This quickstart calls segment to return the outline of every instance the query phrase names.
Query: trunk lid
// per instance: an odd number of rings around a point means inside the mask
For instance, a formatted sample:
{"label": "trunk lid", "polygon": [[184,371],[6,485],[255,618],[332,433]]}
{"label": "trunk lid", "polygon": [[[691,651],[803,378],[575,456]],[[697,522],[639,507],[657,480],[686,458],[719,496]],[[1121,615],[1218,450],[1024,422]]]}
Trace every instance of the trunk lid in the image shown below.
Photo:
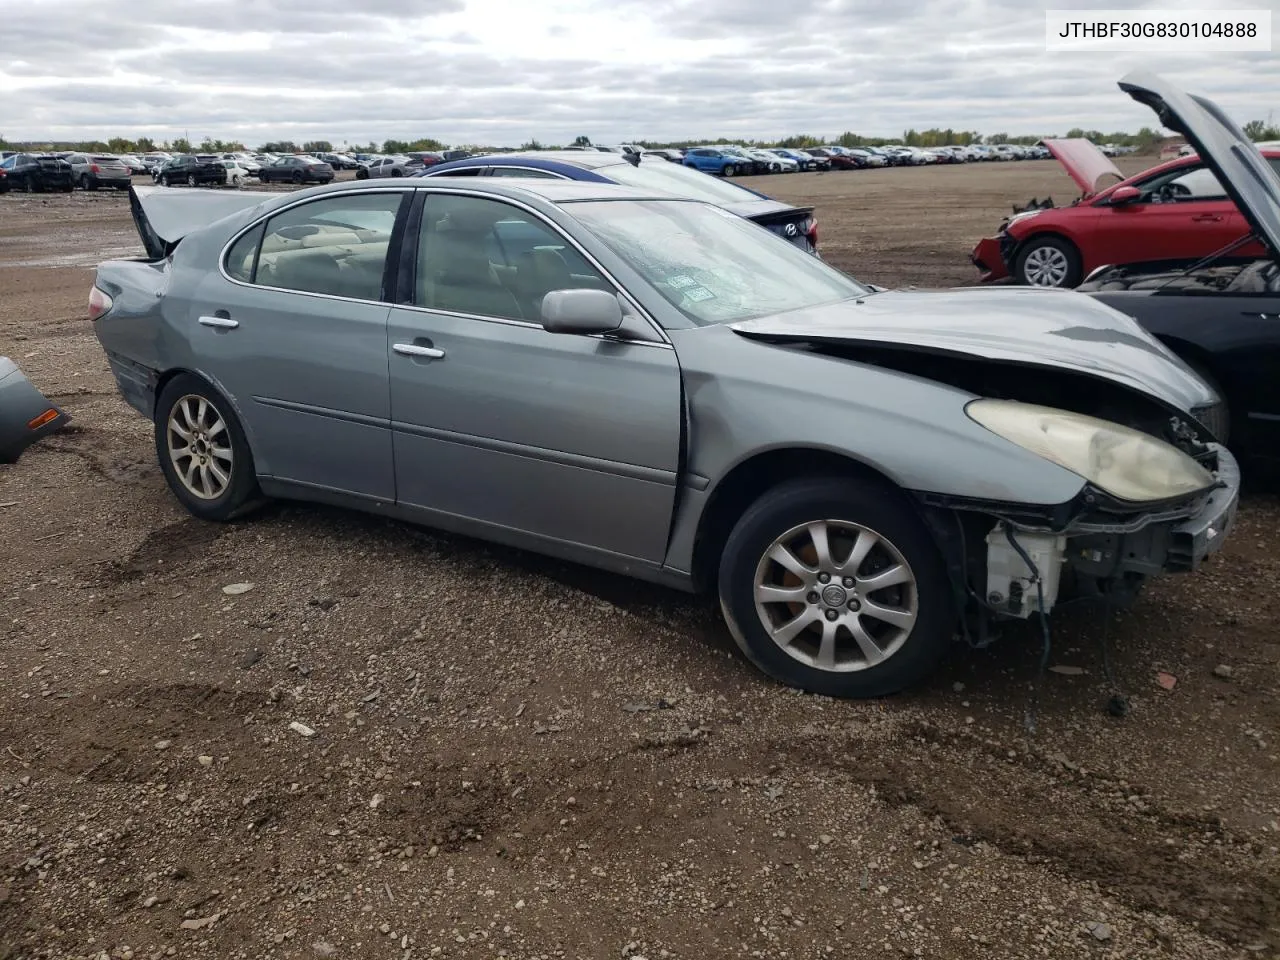
{"label": "trunk lid", "polygon": [[1135,71],[1119,80],[1120,89],[1154,111],[1163,125],[1183,134],[1202,159],[1213,171],[1255,233],[1271,252],[1272,257],[1280,261],[1280,180],[1256,146],[1236,123],[1214,102],[1202,97],[1187,94],[1159,76],[1145,71]]}
{"label": "trunk lid", "polygon": [[811,251],[813,246],[808,236],[814,212],[814,207],[794,207],[774,200],[762,199],[739,203],[719,204],[725,209],[735,214],[751,220],[798,246]]}
{"label": "trunk lid", "polygon": [[740,335],[773,342],[852,343],[946,355],[970,356],[1031,367],[1062,369],[1116,383],[1141,393],[1185,414],[1216,398],[1187,366],[1129,317],[1097,301],[1070,291],[1030,288],[985,289],[961,288],[942,291],[888,291],[834,304],[755,319],[730,325]]}
{"label": "trunk lid", "polygon": [[1125,178],[1112,161],[1094,144],[1086,138],[1065,138],[1061,139],[1047,139],[1040,141],[1058,161],[1081,189],[1085,198],[1091,197],[1110,184],[1098,184],[1102,177],[1114,177],[1116,183]]}
{"label": "trunk lid", "polygon": [[225,217],[260,204],[271,198],[269,194],[234,192],[212,192],[208,190],[134,186],[129,191],[131,213],[137,230],[150,258],[154,260],[164,259],[184,236]]}

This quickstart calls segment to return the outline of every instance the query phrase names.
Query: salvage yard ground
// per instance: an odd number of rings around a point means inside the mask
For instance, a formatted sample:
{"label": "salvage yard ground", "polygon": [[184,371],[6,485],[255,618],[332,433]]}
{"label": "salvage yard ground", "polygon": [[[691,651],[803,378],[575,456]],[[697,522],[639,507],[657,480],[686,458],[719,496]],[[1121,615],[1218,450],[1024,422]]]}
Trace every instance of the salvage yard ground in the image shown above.
{"label": "salvage yard ground", "polygon": [[[962,650],[924,687],[883,702],[840,703],[776,687],[743,661],[706,605],[653,587],[339,510],[281,503],[240,524],[213,527],[188,517],[164,487],[147,425],[120,402],[84,313],[95,261],[139,252],[124,195],[0,196],[0,348],[76,419],[0,476],[0,958],[562,958],[1179,957],[1275,956],[1280,946],[1280,706],[1280,500],[1263,485],[1248,496],[1226,553],[1200,574],[1157,582],[1130,613],[1063,612],[1053,620],[1053,655],[1027,735],[1040,636],[1022,627],[985,652]],[[967,251],[1016,201],[1073,194],[1056,163],[1030,162],[769,177],[747,182],[788,202],[817,205],[824,256],[863,279],[892,286],[972,283]],[[1109,716],[1102,640],[1133,712]]]}

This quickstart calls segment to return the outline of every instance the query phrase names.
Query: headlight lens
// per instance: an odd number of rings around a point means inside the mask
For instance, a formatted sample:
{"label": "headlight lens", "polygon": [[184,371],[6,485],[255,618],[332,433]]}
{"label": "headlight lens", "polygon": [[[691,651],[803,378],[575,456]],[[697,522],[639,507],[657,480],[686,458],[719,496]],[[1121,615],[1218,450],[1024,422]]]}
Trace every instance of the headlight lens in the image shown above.
{"label": "headlight lens", "polygon": [[1077,474],[1109,494],[1123,500],[1139,502],[1171,499],[1203,490],[1214,484],[1214,477],[1196,461],[1173,446],[1141,432],[1115,423],[1053,408],[1002,400],[981,399],[970,402],[965,410],[973,420],[1002,437]]}

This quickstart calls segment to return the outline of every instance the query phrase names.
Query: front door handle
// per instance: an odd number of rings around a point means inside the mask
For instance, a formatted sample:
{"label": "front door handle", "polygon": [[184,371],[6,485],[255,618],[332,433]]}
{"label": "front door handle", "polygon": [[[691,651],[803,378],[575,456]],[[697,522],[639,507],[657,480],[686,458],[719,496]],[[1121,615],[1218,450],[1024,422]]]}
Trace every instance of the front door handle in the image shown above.
{"label": "front door handle", "polygon": [[1202,214],[1191,217],[1192,222],[1222,222],[1223,218],[1221,215],[1209,214]]}
{"label": "front door handle", "polygon": [[415,344],[401,343],[393,344],[393,350],[398,353],[407,356],[433,358],[443,358],[446,352],[437,348]]}
{"label": "front door handle", "polygon": [[214,316],[200,316],[197,321],[202,325],[209,327],[221,329],[236,329],[239,325],[238,321],[226,317]]}

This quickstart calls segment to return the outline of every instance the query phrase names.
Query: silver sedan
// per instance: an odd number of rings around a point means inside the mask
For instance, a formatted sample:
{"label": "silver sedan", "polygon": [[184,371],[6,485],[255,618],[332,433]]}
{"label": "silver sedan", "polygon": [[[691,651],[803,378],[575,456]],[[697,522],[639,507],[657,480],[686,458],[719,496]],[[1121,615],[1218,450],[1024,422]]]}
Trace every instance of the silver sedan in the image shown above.
{"label": "silver sedan", "polygon": [[1190,570],[1221,545],[1235,508],[1239,478],[1232,458],[1203,425],[1218,399],[1206,384],[1123,314],[1074,293],[1021,289],[894,293],[862,284],[752,223],[712,205],[617,185],[539,179],[445,177],[338,184],[270,197],[137,189],[132,206],[149,258],[100,264],[94,286],[105,309],[94,325],[124,398],[154,423],[157,456],[172,492],[196,517],[224,521],[273,496],[346,505],[715,596],[742,651],[771,676],[836,697],[882,695],[919,680],[958,636],[1053,608],[1067,567],[1092,588],[1127,592],[1160,571]]}

